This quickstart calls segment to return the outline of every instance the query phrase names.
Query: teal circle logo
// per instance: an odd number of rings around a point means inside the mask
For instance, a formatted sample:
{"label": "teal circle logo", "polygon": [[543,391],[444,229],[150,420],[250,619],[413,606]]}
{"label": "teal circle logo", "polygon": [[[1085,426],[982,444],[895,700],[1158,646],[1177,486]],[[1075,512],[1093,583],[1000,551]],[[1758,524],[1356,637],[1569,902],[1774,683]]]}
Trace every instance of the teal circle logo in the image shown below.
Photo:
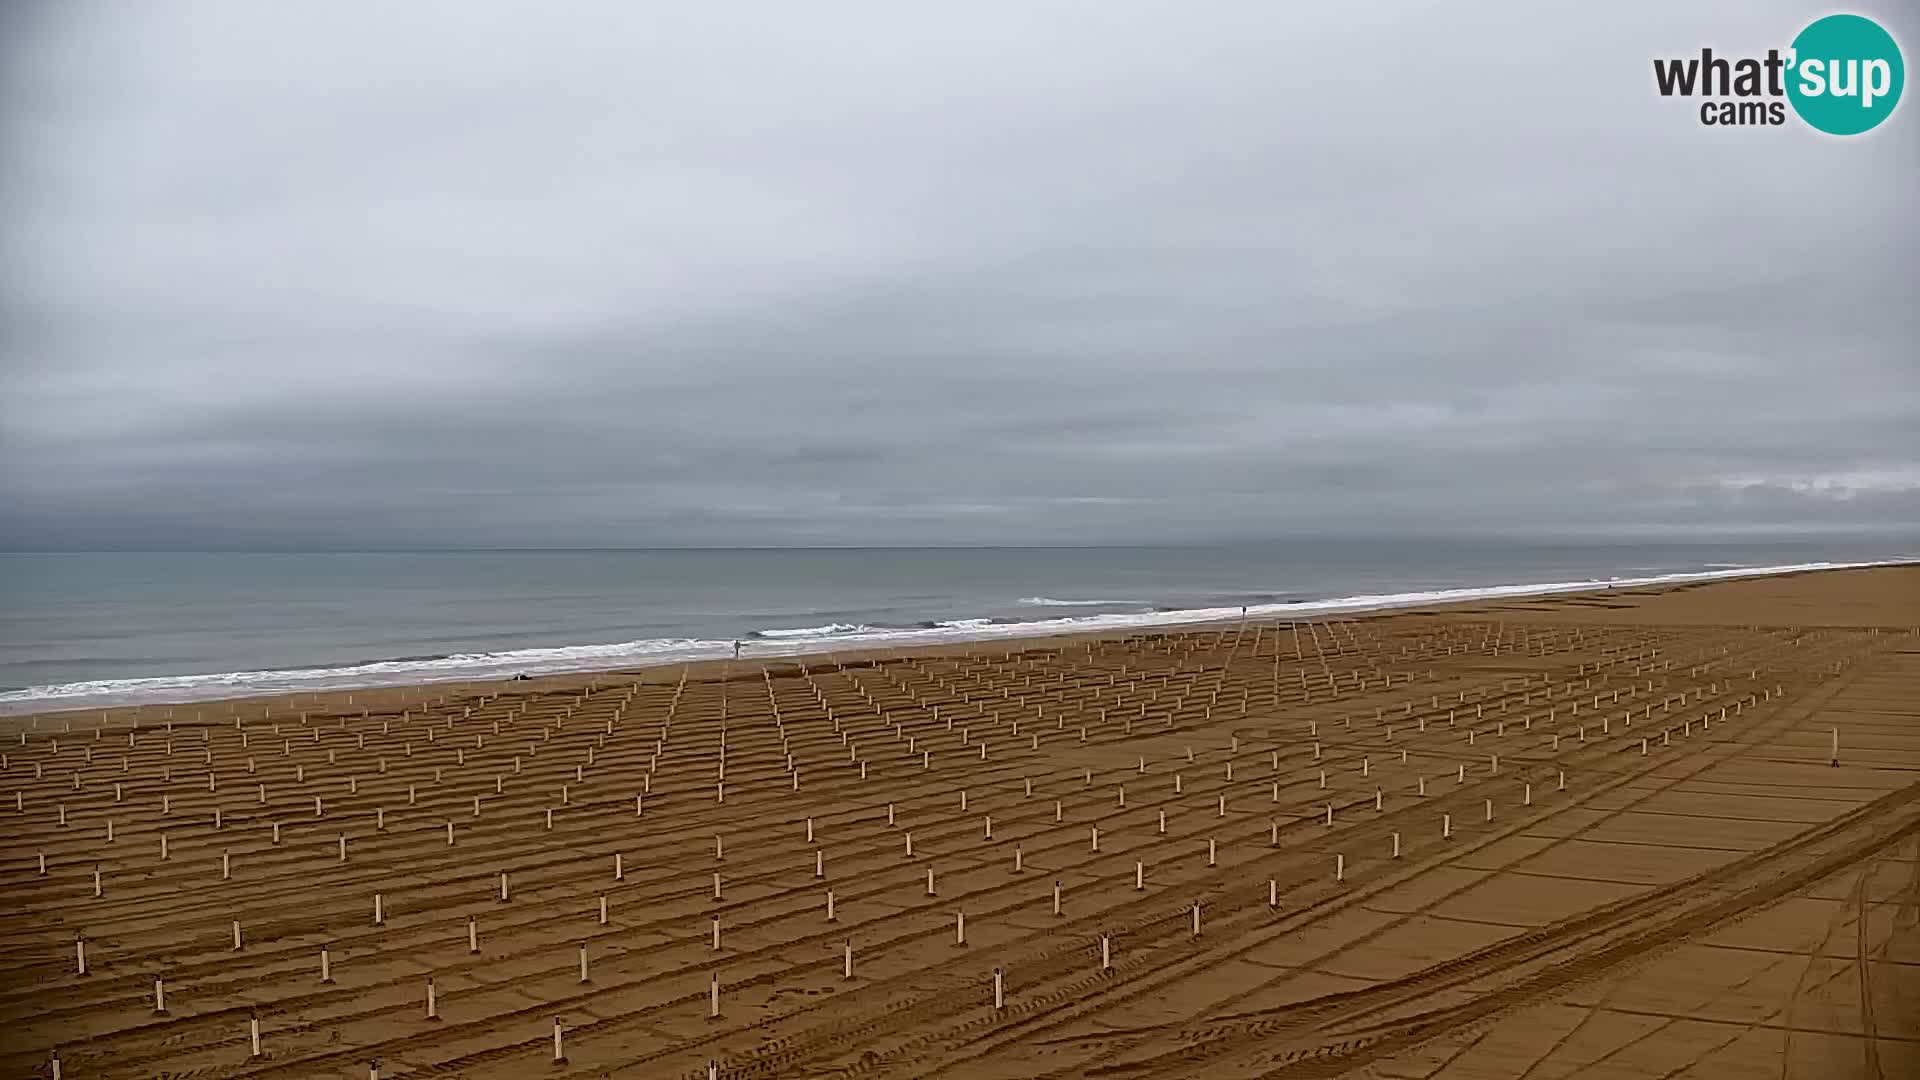
{"label": "teal circle logo", "polygon": [[1875,21],[1852,13],[1826,16],[1806,26],[1793,41],[1787,95],[1795,111],[1809,125],[1828,134],[1847,136],[1863,133],[1882,123],[1897,106],[1904,84],[1904,67],[1900,51],[1892,36]]}

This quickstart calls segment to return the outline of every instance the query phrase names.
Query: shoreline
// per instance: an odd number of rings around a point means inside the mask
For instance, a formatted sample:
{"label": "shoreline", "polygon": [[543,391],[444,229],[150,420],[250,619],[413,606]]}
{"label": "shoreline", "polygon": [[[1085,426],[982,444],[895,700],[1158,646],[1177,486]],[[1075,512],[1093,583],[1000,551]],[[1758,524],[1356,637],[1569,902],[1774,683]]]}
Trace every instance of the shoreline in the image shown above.
{"label": "shoreline", "polygon": [[[1478,603],[1605,594],[1625,589],[1668,591],[1702,584],[1920,565],[1920,559],[1895,559],[1848,563],[1807,563],[1721,569],[1594,581],[1526,583],[1351,596],[1226,608],[1201,608],[1134,614],[1067,617],[1018,623],[767,641],[743,641],[738,663],[857,657],[946,654],[988,646],[1029,648],[1038,643],[1098,639],[1247,620],[1271,621],[1447,610]],[[0,721],[162,710],[231,711],[243,704],[360,696],[364,700],[445,695],[482,688],[573,685],[614,674],[641,674],[666,667],[705,668],[733,663],[727,642],[713,642],[711,650],[674,656],[635,656],[604,664],[574,663],[544,669],[536,662],[482,674],[470,671],[433,679],[430,669],[410,669],[400,679],[353,681],[353,671],[374,674],[384,661],[344,668],[288,669],[93,682],[15,691],[24,694],[90,686],[155,684],[144,698],[137,688],[0,701]],[[619,648],[616,644],[521,652]],[[236,686],[232,680],[262,680],[257,686]]]}
{"label": "shoreline", "polygon": [[[344,1074],[368,1061],[482,1080],[537,1070],[555,1017],[573,1034],[570,1074],[692,1075],[718,1060],[788,1073],[826,1071],[913,1043],[896,1073],[1013,1076],[1101,1068],[1114,1031],[1162,1033],[1121,1047],[1159,1071],[1195,1074],[1179,1024],[1140,1026],[1147,995],[1224,1015],[1298,1006],[1294,973],[1354,945],[1354,919],[1372,928],[1348,967],[1365,979],[1306,988],[1331,1020],[1300,1035],[1335,1059],[1419,1072],[1428,1043],[1388,1042],[1397,1056],[1339,1057],[1356,1030],[1334,1013],[1374,999],[1389,1033],[1434,1030],[1432,1006],[1407,987],[1459,987],[1463,963],[1483,986],[1448,1001],[1467,1022],[1520,1001],[1521,1024],[1563,1031],[1562,1002],[1596,967],[1619,1001],[1656,1015],[1672,1006],[1674,980],[1728,996],[1729,1009],[1778,1010],[1780,984],[1751,986],[1755,932],[1820,941],[1840,912],[1897,893],[1899,845],[1920,827],[1920,564],[1754,575],[1257,622],[148,708],[5,724],[10,824],[1,875],[17,912],[5,1021],[28,1037],[0,1054],[14,1076],[58,1054],[77,1076]],[[1260,1032],[1225,1035],[1210,1076],[1253,1076],[1269,1069]],[[1046,1024],[1068,1038],[1006,1043],[982,1058],[974,1035],[994,1023]],[[1794,991],[1808,1009],[1855,1003],[1854,985]],[[1482,1058],[1483,1073],[1539,1050],[1526,1033]],[[1004,972],[1015,1010],[989,1009],[988,980]],[[1699,1061],[1699,1039],[1674,1038],[1670,1061]],[[1576,1047],[1562,1064],[1577,1072],[1593,1055]]]}

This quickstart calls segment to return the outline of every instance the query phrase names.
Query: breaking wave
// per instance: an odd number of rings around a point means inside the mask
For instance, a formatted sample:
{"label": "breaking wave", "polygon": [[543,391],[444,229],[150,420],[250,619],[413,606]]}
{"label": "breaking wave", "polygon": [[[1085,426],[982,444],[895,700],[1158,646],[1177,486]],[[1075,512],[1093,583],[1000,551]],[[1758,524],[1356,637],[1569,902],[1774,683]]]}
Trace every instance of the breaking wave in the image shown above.
{"label": "breaking wave", "polygon": [[[511,675],[615,670],[731,656],[733,640],[662,638],[611,643],[389,659],[348,665],[80,682],[0,692],[0,713],[204,700],[245,695],[336,690],[433,682],[498,679]],[[961,618],[908,627],[885,627],[856,623],[831,623],[814,627],[758,630],[741,638],[746,657],[785,656],[847,646],[873,647],[1028,637],[1062,633],[1120,631],[1240,618],[1241,608],[1230,606],[1060,616],[1028,620]],[[1315,600],[1284,600],[1248,605],[1249,618],[1295,618],[1430,604],[1544,595],[1555,593],[1893,564],[1889,562],[1812,563],[1628,577],[1370,594]],[[1078,607],[1128,603],[1123,601],[1070,601],[1035,597],[1023,602],[1044,606]]]}
{"label": "breaking wave", "polygon": [[592,670],[724,655],[731,643],[696,639],[647,639],[627,642],[398,658],[335,666],[306,666],[264,670],[77,682],[0,693],[0,711],[9,712],[212,699],[240,695],[338,690],[428,682],[495,679],[515,674]]}
{"label": "breaking wave", "polygon": [[832,623],[820,626],[785,629],[767,629],[754,631],[747,635],[749,639],[772,640],[791,640],[813,638],[823,638],[870,632],[882,629],[864,624]]}

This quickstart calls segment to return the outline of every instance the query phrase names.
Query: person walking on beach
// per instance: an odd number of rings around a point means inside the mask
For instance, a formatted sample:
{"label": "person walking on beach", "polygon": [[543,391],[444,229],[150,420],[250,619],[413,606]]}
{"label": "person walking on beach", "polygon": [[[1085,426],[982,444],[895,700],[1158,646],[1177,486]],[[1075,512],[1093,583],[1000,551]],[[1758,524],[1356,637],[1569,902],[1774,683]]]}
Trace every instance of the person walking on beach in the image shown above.
{"label": "person walking on beach", "polygon": [[737,660],[741,655],[741,642],[737,639],[733,641],[733,658]]}

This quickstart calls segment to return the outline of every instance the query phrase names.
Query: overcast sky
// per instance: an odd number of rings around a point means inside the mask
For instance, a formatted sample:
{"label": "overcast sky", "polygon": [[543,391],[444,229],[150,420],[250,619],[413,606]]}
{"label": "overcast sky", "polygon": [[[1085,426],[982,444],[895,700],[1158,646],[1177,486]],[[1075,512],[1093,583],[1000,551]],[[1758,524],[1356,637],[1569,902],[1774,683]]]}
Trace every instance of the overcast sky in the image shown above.
{"label": "overcast sky", "polygon": [[[1920,528],[1920,100],[1866,137],[1830,139],[1801,126],[1705,129],[1692,104],[1655,95],[1651,58],[1782,48],[1826,3],[1324,3],[862,3],[174,3],[8,5],[0,57],[0,548],[1151,542],[1470,528],[1570,531]],[[1876,13],[1919,61],[1911,7],[1884,4]]]}

